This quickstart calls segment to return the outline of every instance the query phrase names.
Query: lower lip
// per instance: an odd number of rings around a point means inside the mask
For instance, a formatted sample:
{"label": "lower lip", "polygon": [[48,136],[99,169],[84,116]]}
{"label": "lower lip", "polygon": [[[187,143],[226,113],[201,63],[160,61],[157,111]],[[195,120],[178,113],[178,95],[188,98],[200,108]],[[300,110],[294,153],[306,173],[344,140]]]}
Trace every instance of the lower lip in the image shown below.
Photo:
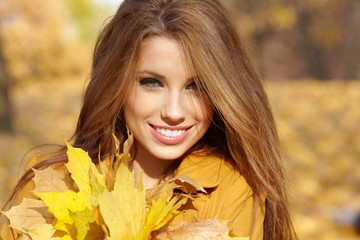
{"label": "lower lip", "polygon": [[170,145],[174,145],[179,143],[183,141],[187,136],[188,135],[191,128],[188,128],[185,132],[178,136],[174,137],[169,137],[164,135],[160,133],[155,129],[151,126],[149,125],[151,133],[152,133],[157,140],[164,144]]}

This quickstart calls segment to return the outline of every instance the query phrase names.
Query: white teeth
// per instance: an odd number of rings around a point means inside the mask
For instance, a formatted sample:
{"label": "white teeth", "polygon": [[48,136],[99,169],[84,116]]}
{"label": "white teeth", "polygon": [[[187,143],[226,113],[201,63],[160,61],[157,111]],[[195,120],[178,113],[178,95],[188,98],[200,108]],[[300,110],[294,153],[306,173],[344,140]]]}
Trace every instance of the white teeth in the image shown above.
{"label": "white teeth", "polygon": [[168,137],[175,137],[179,136],[185,132],[184,128],[183,130],[173,130],[161,128],[156,127],[157,132],[158,132]]}
{"label": "white teeth", "polygon": [[166,136],[170,137],[172,135],[172,131],[168,129],[167,129],[165,133]]}

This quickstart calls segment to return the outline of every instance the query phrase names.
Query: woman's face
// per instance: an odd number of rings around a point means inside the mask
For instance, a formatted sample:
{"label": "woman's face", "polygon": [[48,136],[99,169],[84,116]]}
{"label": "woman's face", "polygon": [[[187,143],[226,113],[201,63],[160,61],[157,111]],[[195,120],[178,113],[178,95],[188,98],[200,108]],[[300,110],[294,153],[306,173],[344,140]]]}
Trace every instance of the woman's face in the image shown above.
{"label": "woman's face", "polygon": [[142,43],[140,59],[138,66],[138,73],[139,79],[136,80],[125,105],[124,112],[126,123],[128,127],[134,135],[136,151],[136,159],[142,157],[142,158],[160,160],[173,160],[183,155],[186,151],[203,137],[210,125],[213,113],[212,107],[210,102],[202,99],[193,79],[194,76],[189,75],[188,67],[181,47],[175,40],[165,37],[154,37],[146,40]]}

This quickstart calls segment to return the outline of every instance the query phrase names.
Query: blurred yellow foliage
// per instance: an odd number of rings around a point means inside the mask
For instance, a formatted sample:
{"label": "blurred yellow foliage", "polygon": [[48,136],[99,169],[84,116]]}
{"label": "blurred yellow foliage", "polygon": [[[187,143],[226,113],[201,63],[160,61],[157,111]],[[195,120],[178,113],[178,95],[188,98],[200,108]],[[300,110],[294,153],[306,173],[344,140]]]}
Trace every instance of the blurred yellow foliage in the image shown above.
{"label": "blurred yellow foliage", "polygon": [[286,82],[282,81],[266,83],[277,122],[283,152],[283,156],[288,163],[291,174],[294,181],[294,192],[293,209],[295,224],[300,239],[322,239],[326,240],[339,239],[360,239],[355,237],[353,230],[335,225],[333,221],[335,210],[341,208],[353,209],[355,211],[360,211],[360,195],[358,191],[360,183],[360,81],[327,81],[304,80]]}
{"label": "blurred yellow foliage", "polygon": [[86,45],[78,39],[71,31],[72,26],[69,22],[70,17],[66,10],[64,1],[50,0],[45,1],[37,0],[30,1],[23,0],[11,1],[8,0],[3,4],[8,7],[0,13],[0,40],[3,47],[3,55],[6,61],[6,66],[13,83],[32,80],[48,80],[64,75],[75,75],[83,72],[88,66],[90,55]]}
{"label": "blurred yellow foliage", "polygon": [[335,47],[341,40],[341,32],[339,28],[333,24],[326,22],[318,22],[311,27],[309,31],[309,34],[312,39],[316,45],[322,48],[329,49]]}
{"label": "blurred yellow foliage", "polygon": [[311,0],[305,0],[303,1],[306,6],[312,9],[321,8],[325,5],[332,1],[333,2],[339,1],[337,0],[315,0],[317,1]]}
{"label": "blurred yellow foliage", "polygon": [[288,29],[292,28],[296,23],[297,18],[294,9],[291,8],[284,5],[278,5],[280,6],[275,6],[269,9],[269,19],[271,24],[273,28],[278,29],[276,30]]}

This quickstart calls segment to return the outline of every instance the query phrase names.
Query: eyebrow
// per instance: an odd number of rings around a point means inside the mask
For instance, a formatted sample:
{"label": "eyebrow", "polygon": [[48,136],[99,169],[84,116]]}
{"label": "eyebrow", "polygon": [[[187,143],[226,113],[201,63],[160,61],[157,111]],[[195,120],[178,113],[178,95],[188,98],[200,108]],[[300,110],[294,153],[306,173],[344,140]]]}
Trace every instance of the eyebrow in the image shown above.
{"label": "eyebrow", "polygon": [[[142,71],[140,71],[139,74],[147,74],[151,75],[156,78],[159,79],[166,79],[166,77],[158,73],[152,71],[146,70]],[[189,77],[191,78],[187,79],[187,82],[192,82],[194,81],[194,77]]]}
{"label": "eyebrow", "polygon": [[141,74],[147,74],[151,75],[156,78],[161,79],[165,79],[165,76],[162,75],[158,73],[151,71],[145,70],[138,73]]}

